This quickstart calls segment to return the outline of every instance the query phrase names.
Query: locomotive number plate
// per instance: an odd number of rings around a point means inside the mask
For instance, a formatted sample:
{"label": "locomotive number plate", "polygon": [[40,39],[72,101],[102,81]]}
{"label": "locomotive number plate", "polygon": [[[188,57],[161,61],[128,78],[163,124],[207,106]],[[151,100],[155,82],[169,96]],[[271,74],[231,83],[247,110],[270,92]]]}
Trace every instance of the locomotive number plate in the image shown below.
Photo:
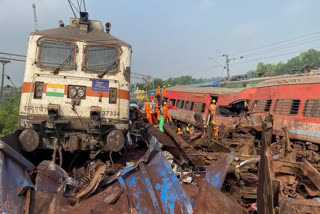
{"label": "locomotive number plate", "polygon": [[104,116],[118,116],[121,114],[119,112],[113,111],[101,111],[101,115]]}

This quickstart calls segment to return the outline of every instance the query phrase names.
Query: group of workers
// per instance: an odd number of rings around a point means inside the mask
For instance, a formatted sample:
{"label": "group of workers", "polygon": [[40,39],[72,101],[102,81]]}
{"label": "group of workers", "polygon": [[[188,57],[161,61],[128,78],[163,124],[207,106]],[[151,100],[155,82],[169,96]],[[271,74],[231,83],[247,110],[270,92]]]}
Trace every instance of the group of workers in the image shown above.
{"label": "group of workers", "polygon": [[[166,92],[167,94],[166,86],[163,86],[162,92],[160,89],[160,86],[157,86],[156,93],[156,97],[152,92],[150,96],[150,101],[153,102],[155,102],[155,108],[157,116],[157,119],[159,122],[161,114],[160,107],[161,109],[161,102],[162,104],[162,109],[164,120],[164,121],[168,122],[172,122],[172,119],[169,113],[168,114],[169,106],[166,102]],[[152,124],[153,124],[151,113],[151,105],[149,101],[149,99],[146,99],[144,106],[145,108],[145,113],[149,123]],[[170,87],[170,85],[167,86]]]}
{"label": "group of workers", "polygon": [[[167,104],[167,99],[166,95],[167,91],[165,86],[164,85],[162,91],[161,91],[159,86],[157,86],[156,93],[156,97],[152,92],[150,96],[150,101],[155,103],[155,109],[157,117],[157,120],[160,121],[161,111],[160,109],[162,105],[162,110],[163,118],[165,122],[172,122],[172,119],[168,111],[171,104]],[[214,116],[216,112],[216,101],[214,98],[211,103],[208,107],[208,109],[210,117],[208,120],[209,123],[207,129],[208,127],[207,133],[213,133],[214,138],[218,140],[218,133],[219,128],[216,124],[214,120]],[[194,127],[189,123],[185,128],[183,131],[180,126],[177,129],[177,134],[181,135],[182,134],[186,134],[193,135],[194,133]],[[149,99],[147,99],[144,105],[145,109],[145,113],[149,123],[153,124],[151,113],[151,105],[149,101]],[[207,134],[204,130],[203,137]]]}

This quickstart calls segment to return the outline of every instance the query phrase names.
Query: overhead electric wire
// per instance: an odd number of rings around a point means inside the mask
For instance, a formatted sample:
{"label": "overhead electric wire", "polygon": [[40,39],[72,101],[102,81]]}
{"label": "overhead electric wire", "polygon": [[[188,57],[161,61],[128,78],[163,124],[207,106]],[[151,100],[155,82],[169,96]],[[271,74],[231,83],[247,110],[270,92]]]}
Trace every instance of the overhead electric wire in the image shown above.
{"label": "overhead electric wire", "polygon": [[224,65],[222,65],[222,64],[211,57],[209,57],[209,60],[211,60],[218,64],[219,64],[219,65],[224,67]]}
{"label": "overhead electric wire", "polygon": [[76,0],[80,11],[81,11],[81,7],[79,1],[80,0]]}
{"label": "overhead electric wire", "polygon": [[[251,62],[265,59],[274,58],[287,55],[296,53],[300,53],[308,50],[312,48],[309,48],[304,50],[291,52],[278,55],[268,56],[254,59],[246,61],[235,63],[230,64],[233,65],[248,63]],[[318,47],[312,47],[315,48],[319,48],[320,46],[316,46]]]}
{"label": "overhead electric wire", "polygon": [[283,40],[279,42],[272,43],[268,45],[262,46],[257,48],[241,51],[239,51],[238,53],[232,54],[235,55],[242,55],[247,52],[251,52],[256,50],[263,49],[270,47],[280,45],[278,44],[288,43],[302,38],[309,37],[316,34],[320,34],[320,32],[317,32],[313,33],[301,36],[291,39],[287,40]]}
{"label": "overhead electric wire", "polygon": [[296,43],[288,44],[282,46],[276,47],[272,48],[274,49],[265,50],[261,52],[255,52],[250,54],[244,55],[242,56],[245,58],[251,56],[259,55],[267,53],[276,51],[290,48],[313,42],[320,41],[320,34],[317,39],[309,40],[303,40]]}

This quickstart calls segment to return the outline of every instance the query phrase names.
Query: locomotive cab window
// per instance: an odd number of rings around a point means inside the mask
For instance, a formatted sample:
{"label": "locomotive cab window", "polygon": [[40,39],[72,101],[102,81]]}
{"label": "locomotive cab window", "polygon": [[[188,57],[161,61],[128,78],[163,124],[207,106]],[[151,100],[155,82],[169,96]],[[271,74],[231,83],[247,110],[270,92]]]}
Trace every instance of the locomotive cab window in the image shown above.
{"label": "locomotive cab window", "polygon": [[278,99],[275,104],[274,111],[275,114],[284,115],[295,115],[298,113],[300,104],[300,100],[296,99]]}
{"label": "locomotive cab window", "polygon": [[95,46],[87,46],[86,49],[86,70],[88,71],[92,71],[105,72],[107,73],[112,72],[116,72],[118,63],[117,49],[113,47]]}
{"label": "locomotive cab window", "polygon": [[305,102],[303,110],[303,116],[310,117],[315,117],[320,118],[320,99],[309,99]]}
{"label": "locomotive cab window", "polygon": [[38,65],[42,67],[46,67],[64,69],[72,69],[74,66],[75,44],[71,43],[56,41],[42,41],[40,44],[40,48],[38,58]]}

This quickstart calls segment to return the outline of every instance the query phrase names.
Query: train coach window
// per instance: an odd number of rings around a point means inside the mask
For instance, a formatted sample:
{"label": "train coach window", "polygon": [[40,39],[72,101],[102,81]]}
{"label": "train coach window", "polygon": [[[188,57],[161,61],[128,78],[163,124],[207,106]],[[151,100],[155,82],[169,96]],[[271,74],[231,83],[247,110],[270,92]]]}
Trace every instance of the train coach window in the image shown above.
{"label": "train coach window", "polygon": [[170,99],[170,104],[171,106],[175,106],[176,100],[177,99]]}
{"label": "train coach window", "polygon": [[300,100],[294,99],[280,99],[276,100],[274,111],[275,114],[284,115],[296,115],[298,112],[300,104]]}
{"label": "train coach window", "polygon": [[184,105],[184,100],[182,100],[178,99],[176,106],[178,108],[182,109]]}
{"label": "train coach window", "polygon": [[184,109],[189,110],[190,101],[186,101],[186,103]]}
{"label": "train coach window", "polygon": [[303,111],[303,115],[307,117],[316,117],[320,118],[320,100],[318,99],[310,99],[306,101],[304,105]]}
{"label": "train coach window", "polygon": [[254,103],[253,108],[253,112],[269,112],[272,102],[272,100],[255,100]]}
{"label": "train coach window", "polygon": [[40,66],[47,67],[66,69],[69,69],[73,67],[74,63],[74,52],[75,48],[74,44],[70,43],[61,42],[55,41],[42,41],[40,45],[39,57],[38,58],[38,63]]}
{"label": "train coach window", "polygon": [[194,102],[192,102],[191,101],[189,110],[192,111],[194,106]]}
{"label": "train coach window", "polygon": [[204,104],[206,103],[196,102],[195,107],[195,111],[198,112],[203,113],[205,110],[206,104]]}
{"label": "train coach window", "polygon": [[117,59],[117,51],[116,49],[112,47],[94,46],[88,46],[86,49],[86,56],[87,60],[86,65],[87,70],[92,71],[111,72],[115,72],[117,67],[118,62]]}

